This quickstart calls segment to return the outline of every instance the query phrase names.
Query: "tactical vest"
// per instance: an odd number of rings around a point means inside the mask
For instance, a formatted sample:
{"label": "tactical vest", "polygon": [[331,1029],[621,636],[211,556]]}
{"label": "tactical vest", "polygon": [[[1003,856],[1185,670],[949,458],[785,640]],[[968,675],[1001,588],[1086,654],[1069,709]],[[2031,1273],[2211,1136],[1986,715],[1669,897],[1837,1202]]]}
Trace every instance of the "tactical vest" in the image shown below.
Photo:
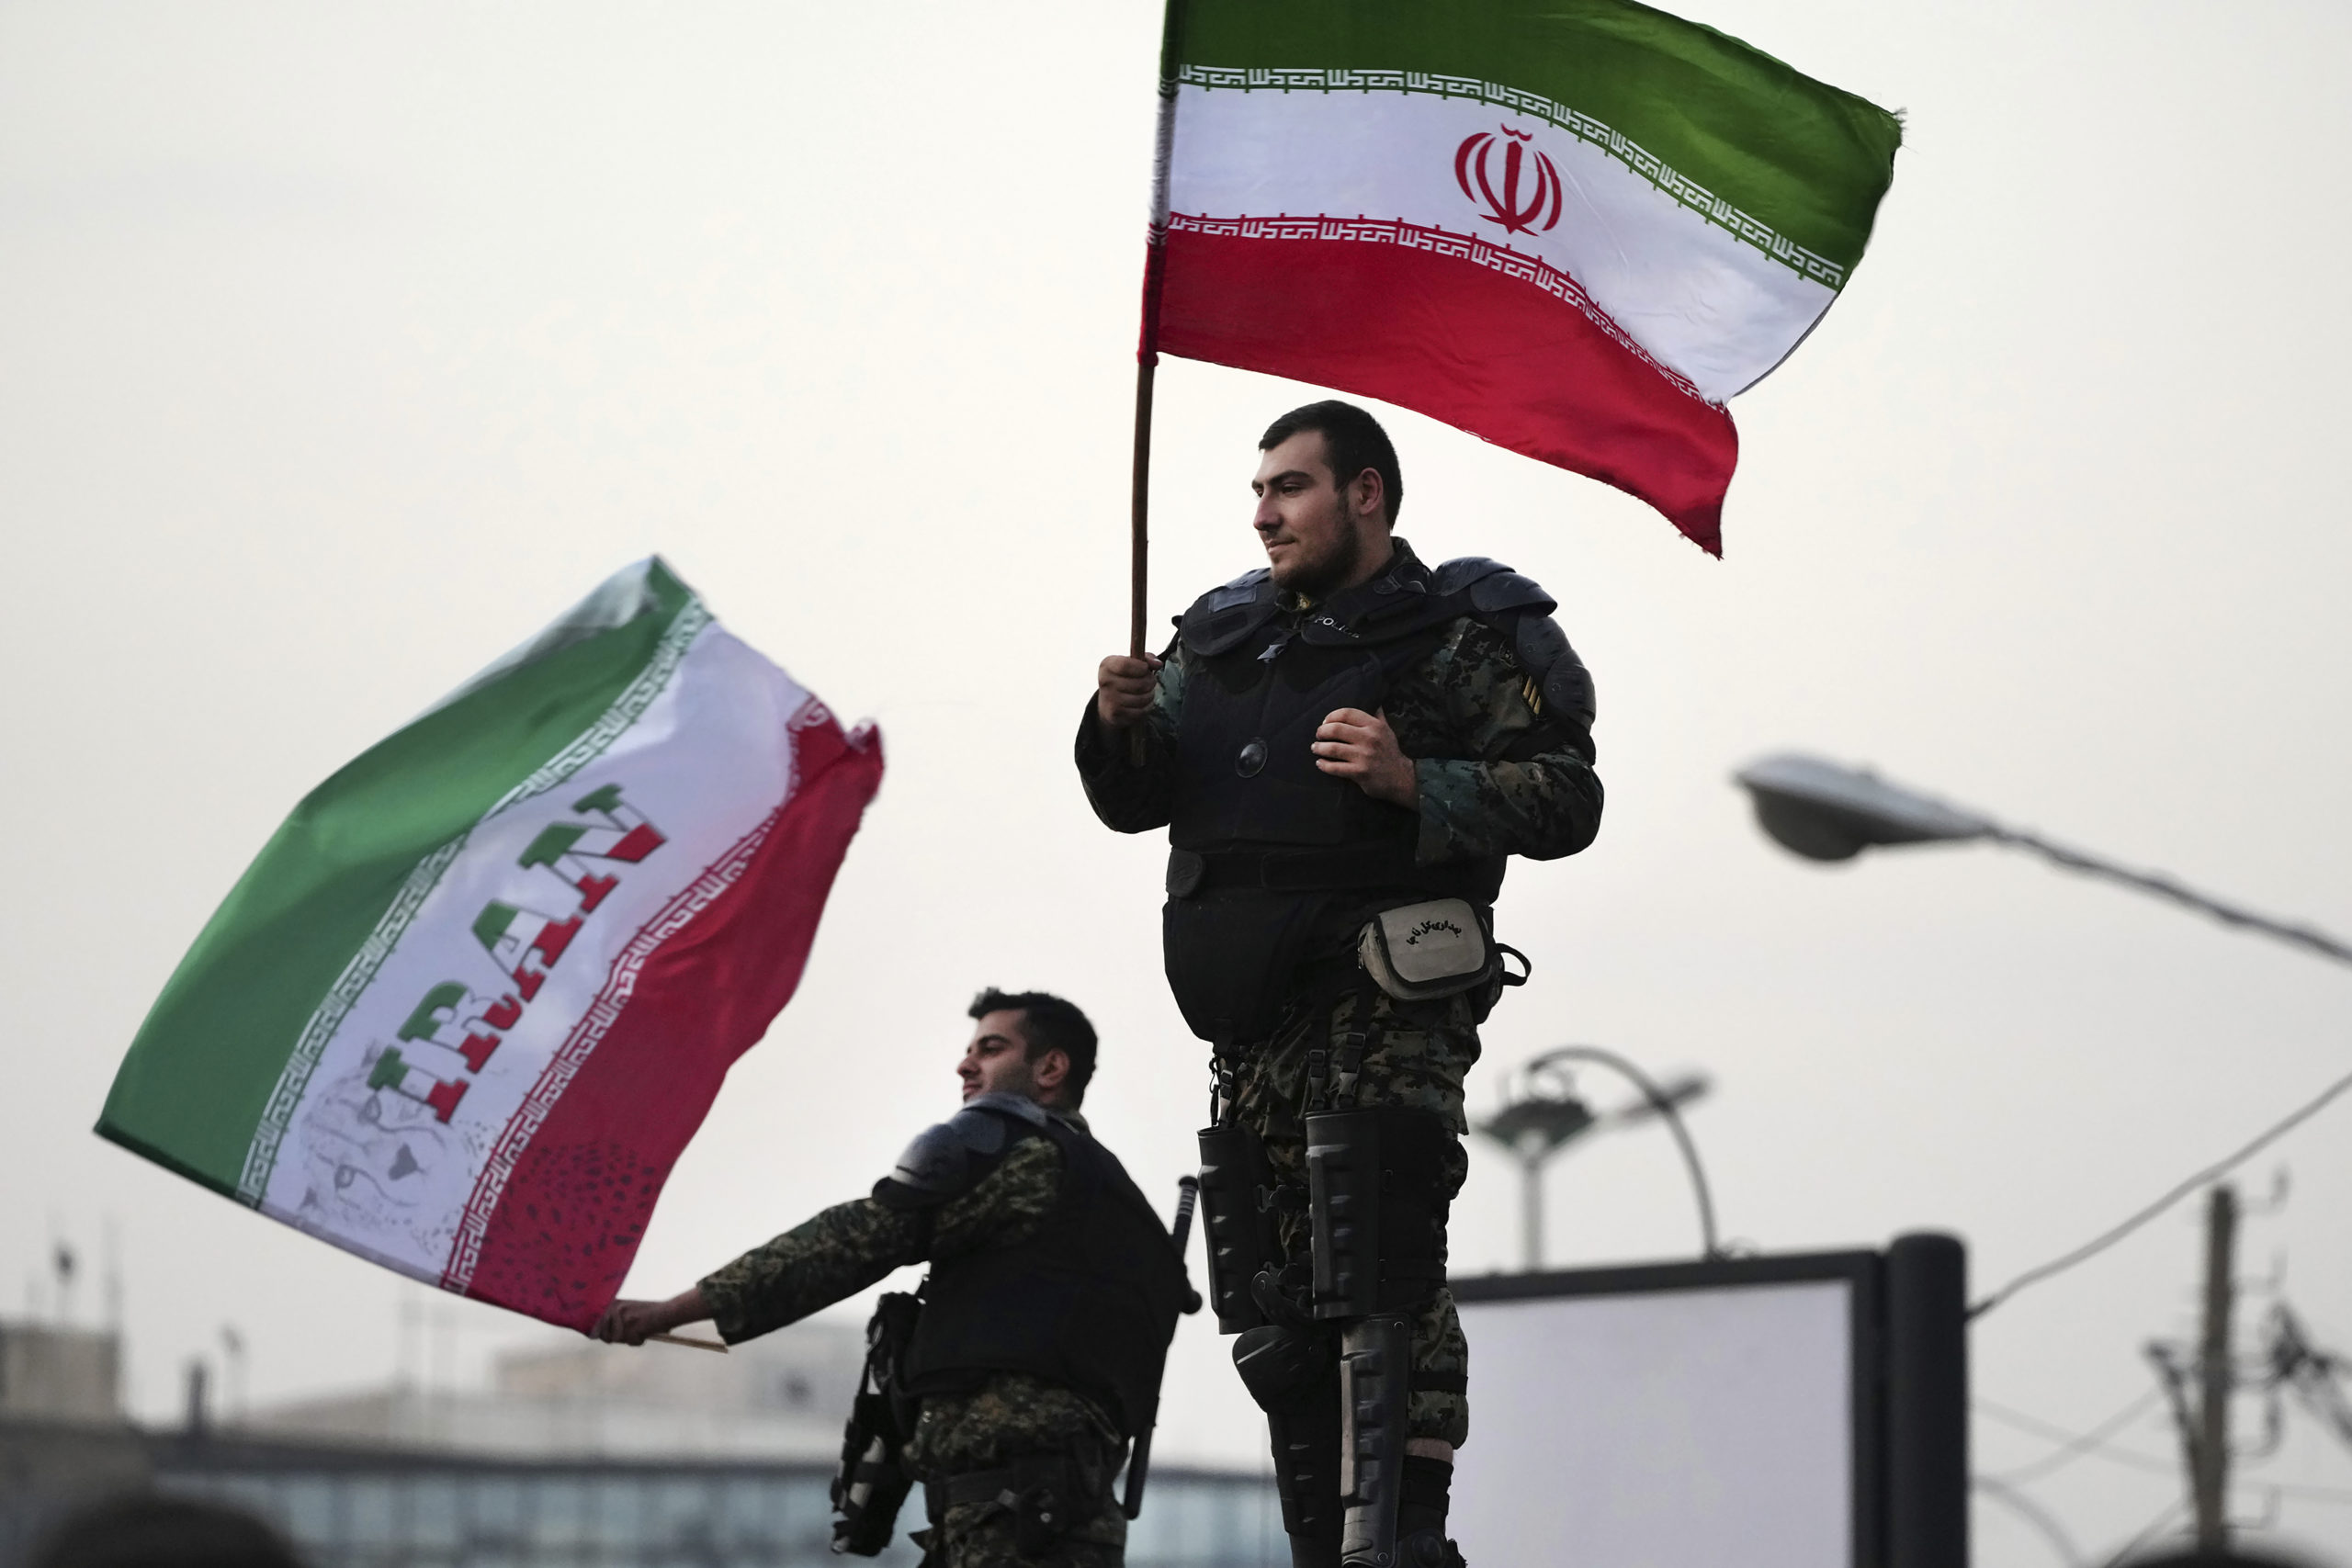
{"label": "tactical vest", "polygon": [[1471,558],[1427,570],[1399,540],[1393,561],[1378,577],[1304,611],[1286,610],[1268,571],[1261,569],[1202,597],[1178,621],[1188,664],[1179,726],[1163,945],[1170,987],[1195,1034],[1220,1043],[1250,1040],[1272,1028],[1300,960],[1372,908],[1432,897],[1462,897],[1483,908],[1497,898],[1507,864],[1503,856],[1417,865],[1418,812],[1370,798],[1354,782],[1322,773],[1310,748],[1317,728],[1338,707],[1379,712],[1392,685],[1424,663],[1459,617],[1474,615],[1502,630],[1549,704],[1590,721],[1590,682],[1549,614],[1555,604],[1536,584],[1493,561]]}
{"label": "tactical vest", "polygon": [[1114,1156],[1097,1141],[1056,1117],[1041,1128],[1014,1134],[1050,1137],[1063,1156],[1063,1175],[1057,1202],[1029,1239],[1012,1246],[978,1250],[934,1262],[923,1290],[924,1305],[906,1360],[907,1387],[915,1393],[956,1392],[975,1386],[989,1371],[1023,1372],[1075,1389],[1100,1402],[1126,1436],[1148,1428],[1156,1408],[1163,1365],[1186,1289],[1182,1268],[1166,1228]]}

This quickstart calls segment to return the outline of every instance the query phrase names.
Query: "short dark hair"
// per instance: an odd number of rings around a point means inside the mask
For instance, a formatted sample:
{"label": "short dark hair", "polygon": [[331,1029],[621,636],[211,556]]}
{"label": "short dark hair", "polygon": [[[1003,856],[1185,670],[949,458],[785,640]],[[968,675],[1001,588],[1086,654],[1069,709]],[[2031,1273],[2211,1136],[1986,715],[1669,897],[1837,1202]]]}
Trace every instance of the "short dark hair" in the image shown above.
{"label": "short dark hair", "polygon": [[1021,1013],[1025,1061],[1034,1062],[1049,1050],[1061,1050],[1070,1066],[1062,1088],[1069,1106],[1080,1106],[1097,1061],[1097,1034],[1085,1014],[1074,1003],[1040,990],[1009,993],[991,987],[976,995],[967,1014],[976,1021],[993,1011],[1014,1010]]}
{"label": "short dark hair", "polygon": [[1294,409],[1270,424],[1258,445],[1261,451],[1272,450],[1296,434],[1310,431],[1323,434],[1336,485],[1343,488],[1368,468],[1378,472],[1383,484],[1385,521],[1393,526],[1402,502],[1401,472],[1394,446],[1378,422],[1365,410],[1341,400],[1327,400]]}

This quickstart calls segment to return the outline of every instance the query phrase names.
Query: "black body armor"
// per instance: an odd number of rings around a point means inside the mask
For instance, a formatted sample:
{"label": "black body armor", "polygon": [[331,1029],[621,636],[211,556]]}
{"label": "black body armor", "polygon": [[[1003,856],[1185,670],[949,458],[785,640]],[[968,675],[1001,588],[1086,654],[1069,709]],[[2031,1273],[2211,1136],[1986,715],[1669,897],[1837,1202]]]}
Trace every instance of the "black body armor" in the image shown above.
{"label": "black body armor", "polygon": [[1026,1373],[1075,1389],[1102,1404],[1126,1437],[1148,1429],[1155,1412],[1165,1355],[1189,1287],[1168,1231],[1117,1161],[1100,1143],[1057,1116],[1008,1123],[1010,1139],[1041,1135],[1052,1139],[1064,1157],[1064,1176],[1057,1205],[1028,1240],[1011,1247],[986,1248],[933,1262],[924,1292],[924,1306],[906,1358],[905,1386],[917,1394],[961,1391],[993,1371]]}
{"label": "black body armor", "polygon": [[1536,584],[1492,560],[1471,558],[1427,570],[1399,540],[1395,559],[1378,577],[1303,611],[1286,610],[1268,571],[1261,569],[1200,598],[1178,622],[1189,665],[1176,741],[1179,755],[1162,939],[1169,982],[1188,1023],[1200,1037],[1228,1046],[1271,1032],[1301,961],[1351,939],[1369,911],[1418,898],[1456,897],[1490,907],[1505,876],[1503,857],[1417,866],[1418,814],[1372,798],[1351,781],[1322,773],[1309,746],[1327,714],[1343,706],[1378,713],[1393,683],[1423,664],[1458,617],[1474,615],[1503,632],[1548,707],[1589,725],[1592,684],[1550,613],[1555,603]]}

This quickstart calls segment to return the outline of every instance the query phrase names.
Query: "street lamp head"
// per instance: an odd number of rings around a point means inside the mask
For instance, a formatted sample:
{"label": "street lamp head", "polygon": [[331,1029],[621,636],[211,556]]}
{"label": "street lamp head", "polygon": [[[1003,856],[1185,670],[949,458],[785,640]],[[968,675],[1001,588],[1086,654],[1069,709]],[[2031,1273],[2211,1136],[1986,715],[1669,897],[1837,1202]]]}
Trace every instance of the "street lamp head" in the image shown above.
{"label": "street lamp head", "polygon": [[1599,1119],[1584,1101],[1571,1093],[1552,1094],[1537,1092],[1512,1099],[1490,1117],[1475,1124],[1475,1130],[1521,1158],[1543,1159],[1594,1127]]}
{"label": "street lamp head", "polygon": [[1999,830],[1994,821],[1885,782],[1874,774],[1804,755],[1785,753],[1762,759],[1739,771],[1734,777],[1750,794],[1759,826],[1787,851],[1814,861],[1835,862],[1850,859],[1866,847],[1939,841],[1961,841],[1994,836]]}
{"label": "street lamp head", "polygon": [[1621,1124],[1635,1122],[1666,1113],[1660,1107],[1660,1101],[1667,1111],[1678,1111],[1704,1098],[1713,1087],[1712,1079],[1702,1072],[1687,1072],[1659,1080],[1656,1085],[1658,1100],[1655,1102],[1646,1098],[1636,1100],[1613,1113],[1611,1120]]}

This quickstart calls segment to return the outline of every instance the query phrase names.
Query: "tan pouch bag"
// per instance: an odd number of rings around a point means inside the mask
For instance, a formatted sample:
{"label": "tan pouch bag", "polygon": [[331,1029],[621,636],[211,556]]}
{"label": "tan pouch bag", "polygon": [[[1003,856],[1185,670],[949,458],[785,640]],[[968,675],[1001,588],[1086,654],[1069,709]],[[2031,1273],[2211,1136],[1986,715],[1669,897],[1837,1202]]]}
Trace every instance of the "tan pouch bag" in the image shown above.
{"label": "tan pouch bag", "polygon": [[1500,962],[1474,906],[1460,898],[1444,898],[1399,907],[1376,914],[1361,931],[1358,952],[1360,963],[1384,992],[1400,1000],[1421,1000],[1451,996],[1490,982]]}

